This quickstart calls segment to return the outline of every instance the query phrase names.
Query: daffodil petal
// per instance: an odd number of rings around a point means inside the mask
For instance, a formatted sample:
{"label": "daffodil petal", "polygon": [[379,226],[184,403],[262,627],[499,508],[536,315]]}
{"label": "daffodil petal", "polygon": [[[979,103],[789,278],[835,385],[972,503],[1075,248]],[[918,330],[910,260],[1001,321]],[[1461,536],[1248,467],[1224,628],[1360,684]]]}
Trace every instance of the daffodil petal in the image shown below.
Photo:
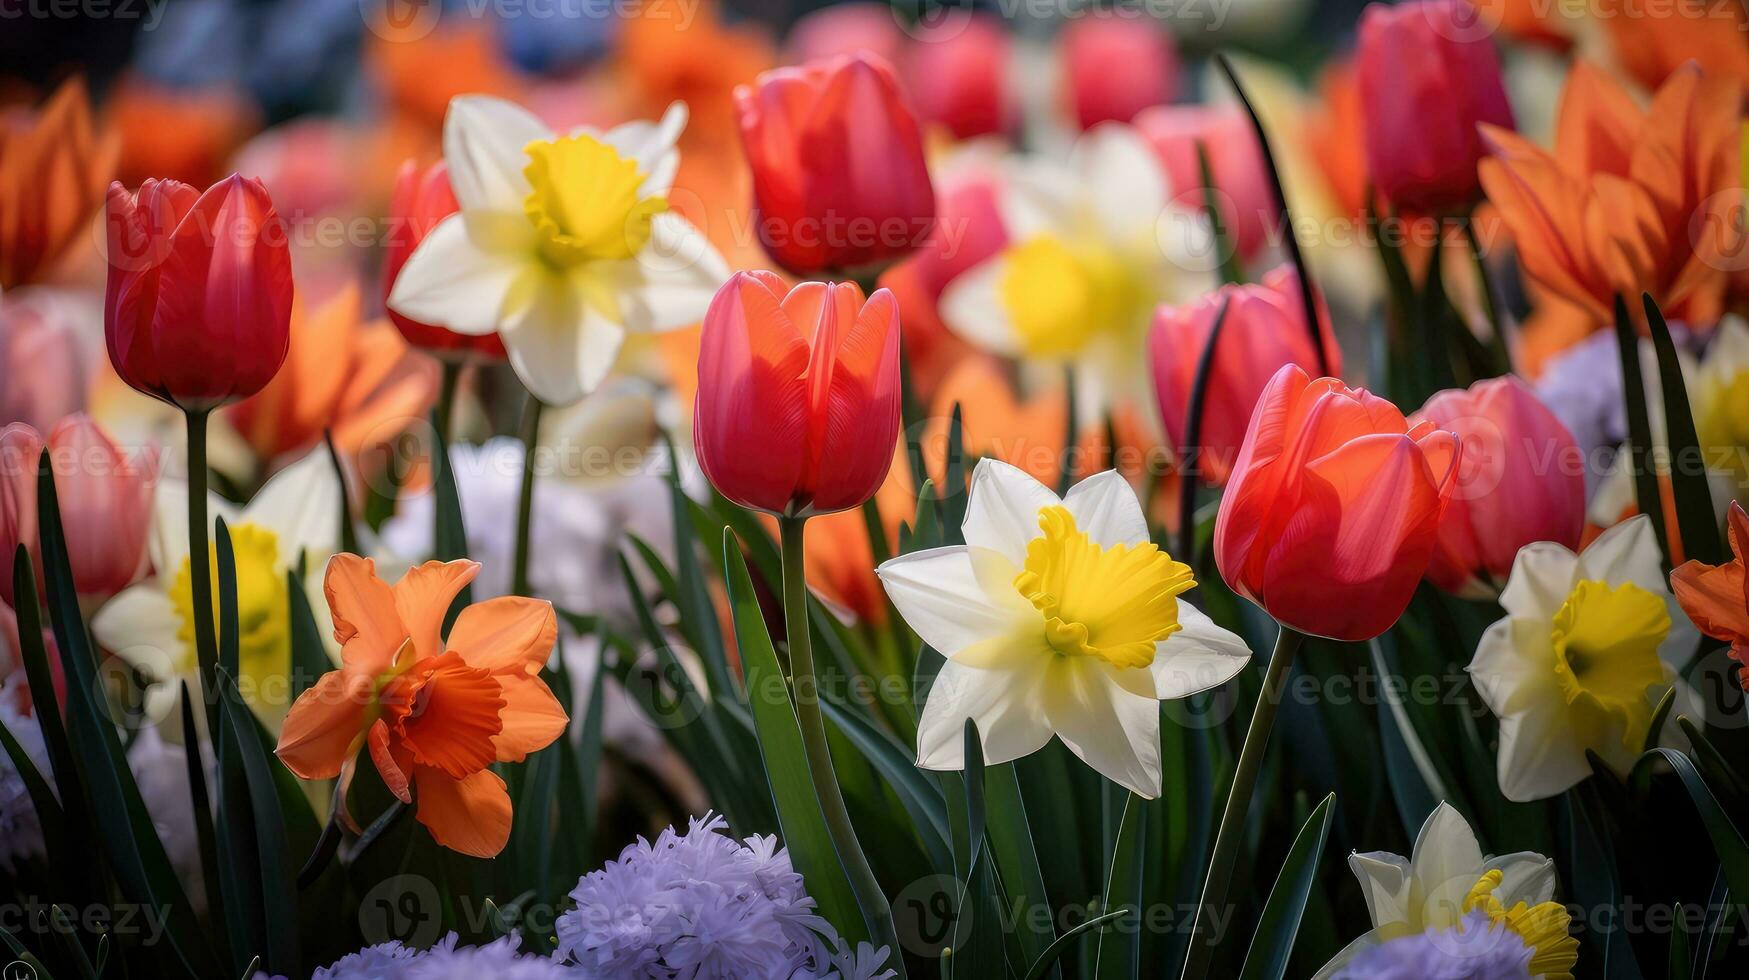
{"label": "daffodil petal", "polygon": [[971,558],[965,546],[952,546],[910,553],[882,563],[876,572],[896,608],[920,639],[949,659],[981,641],[1010,632],[1017,621],[1014,611],[993,601],[979,581]]}
{"label": "daffodil petal", "polygon": [[930,689],[918,727],[918,767],[935,770],[964,769],[964,728],[967,718],[977,719],[985,764],[994,765],[1023,757],[1045,746],[1053,732],[1045,716],[1040,695],[1047,660],[1040,658],[1034,665],[1018,670],[987,670],[947,661],[942,667]]}
{"label": "daffodil petal", "polygon": [[1163,699],[1180,698],[1220,686],[1238,674],[1251,661],[1251,651],[1239,636],[1214,624],[1207,616],[1186,601],[1178,603],[1178,620],[1182,628],[1157,645],[1157,652],[1150,667],[1154,680],[1156,697]]}
{"label": "daffodil petal", "polygon": [[507,100],[486,95],[466,95],[453,98],[446,115],[443,135],[444,157],[454,195],[464,211],[496,211],[519,212],[530,188],[523,171],[528,162],[523,148],[530,142],[551,139],[552,133],[531,112]]}
{"label": "daffodil petal", "polygon": [[1091,476],[1071,487],[1063,499],[1063,503],[1074,517],[1076,526],[1095,543],[1105,548],[1146,543],[1149,539],[1146,519],[1134,489],[1117,470],[1107,470]]}
{"label": "daffodil petal", "polygon": [[1078,757],[1106,777],[1148,800],[1160,796],[1162,775],[1159,734],[1159,707],[1156,699],[1135,694],[1112,681],[1106,667],[1086,657],[1059,657],[1049,663],[1045,708],[1050,726],[1067,747]]}
{"label": "daffodil petal", "polygon": [[984,458],[975,467],[969,490],[968,508],[963,527],[964,538],[968,546],[996,551],[1018,567],[1025,565],[1027,542],[1042,533],[1039,526],[1040,512],[1061,502],[1054,493],[1017,467],[995,459]]}
{"label": "daffodil petal", "polygon": [[413,252],[395,280],[386,305],[395,312],[422,323],[437,325],[461,334],[482,335],[499,330],[506,297],[525,271],[527,262],[507,253],[482,249],[470,235],[467,221],[460,215],[452,215],[440,222]]}

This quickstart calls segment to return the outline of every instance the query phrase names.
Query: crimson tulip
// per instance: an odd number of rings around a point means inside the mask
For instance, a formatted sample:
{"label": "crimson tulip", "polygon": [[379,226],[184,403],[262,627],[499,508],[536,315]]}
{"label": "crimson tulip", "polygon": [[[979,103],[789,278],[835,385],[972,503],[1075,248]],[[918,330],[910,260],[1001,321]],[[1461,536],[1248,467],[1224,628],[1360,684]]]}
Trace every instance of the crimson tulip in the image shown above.
{"label": "crimson tulip", "polygon": [[1358,52],[1359,88],[1364,111],[1366,156],[1374,185],[1394,204],[1413,211],[1431,213],[1467,206],[1477,198],[1480,189],[1477,164],[1487,153],[1477,124],[1513,128],[1513,116],[1503,85],[1498,57],[1491,40],[1468,3],[1457,0],[1420,0],[1394,5],[1370,4],[1362,17]]}
{"label": "crimson tulip", "polygon": [[1520,379],[1509,376],[1480,381],[1466,389],[1437,392],[1410,421],[1426,420],[1457,435],[1463,446],[1462,467],[1441,524],[1427,578],[1442,590],[1476,598],[1492,598],[1506,580],[1522,546],[1549,540],[1577,552],[1585,520],[1584,464],[1574,436]]}
{"label": "crimson tulip", "polygon": [[276,374],[287,353],[293,289],[288,234],[261,182],[232,175],[203,192],[177,181],[149,179],[132,195],[119,183],[112,184],[107,197],[108,265],[105,330],[110,359],[120,377],[139,391],[194,412],[253,395]]}
{"label": "crimson tulip", "polygon": [[1392,403],[1334,378],[1313,379],[1290,363],[1276,373],[1259,399],[1218,512],[1214,543],[1217,564],[1228,586],[1259,605],[1281,624],[1303,633],[1347,641],[1365,640],[1383,633],[1399,618],[1429,563],[1436,544],[1441,516],[1454,489],[1460,450],[1458,437],[1426,420],[1411,426]]}
{"label": "crimson tulip", "polygon": [[1105,121],[1128,123],[1146,107],[1170,103],[1177,93],[1180,68],[1176,49],[1168,29],[1158,21],[1148,18],[1091,13],[1067,22],[1058,39],[1067,91],[1066,96],[1073,121],[1082,131]]}
{"label": "crimson tulip", "polygon": [[860,505],[878,490],[891,464],[900,426],[899,323],[897,302],[887,289],[878,289],[866,301],[855,283],[805,282],[786,292],[783,281],[770,271],[738,272],[715,294],[703,323],[694,427],[696,453],[706,477],[725,497],[744,506],[790,517],[844,510]]}
{"label": "crimson tulip", "polygon": [[[407,160],[397,174],[388,212],[389,230],[383,247],[381,293],[385,307],[399,273],[416,248],[441,220],[459,210],[459,204],[451,188],[445,163],[441,160],[421,170],[413,160]],[[473,354],[505,360],[507,353],[500,337],[496,332],[477,335],[463,335],[438,326],[419,322],[388,308],[387,315],[409,344],[436,354],[461,356]]]}
{"label": "crimson tulip", "polygon": [[911,97],[921,121],[942,127],[958,139],[1008,132],[1017,122],[1018,107],[1011,93],[1011,40],[1001,20],[991,14],[973,13],[962,21],[952,20],[936,25],[918,24],[917,43],[910,50],[907,75],[912,79]]}
{"label": "crimson tulip", "polygon": [[777,262],[798,275],[865,268],[885,264],[912,251],[928,237],[934,222],[935,202],[918,125],[888,64],[871,55],[861,53],[762,73],[751,86],[738,86],[734,94],[742,140],[753,173],[755,226],[761,244]]}
{"label": "crimson tulip", "polygon": [[[1189,404],[1197,367],[1219,310],[1225,303],[1226,313],[1205,389],[1198,450],[1199,478],[1217,487],[1227,481],[1258,398],[1283,364],[1296,364],[1309,372],[1318,370],[1319,359],[1306,326],[1297,270],[1289,263],[1269,273],[1262,284],[1229,284],[1186,305],[1159,308],[1148,341],[1156,395],[1166,430],[1175,445],[1184,447],[1187,436]],[[1330,372],[1341,374],[1341,355],[1320,298],[1319,332]]]}

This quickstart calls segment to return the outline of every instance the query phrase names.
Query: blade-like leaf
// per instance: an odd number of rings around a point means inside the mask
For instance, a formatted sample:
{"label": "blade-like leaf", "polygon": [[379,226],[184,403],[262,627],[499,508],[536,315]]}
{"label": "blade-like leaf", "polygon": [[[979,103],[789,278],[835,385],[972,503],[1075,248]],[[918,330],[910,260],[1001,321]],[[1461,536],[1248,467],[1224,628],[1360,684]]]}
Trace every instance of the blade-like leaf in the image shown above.
{"label": "blade-like leaf", "polygon": [[1308,899],[1316,882],[1320,861],[1332,819],[1335,794],[1327,795],[1312,812],[1299,831],[1266,902],[1241,973],[1242,980],[1280,980],[1286,975],[1293,946]]}
{"label": "blade-like leaf", "polygon": [[1664,558],[1664,569],[1667,575],[1671,566],[1670,540],[1664,524],[1664,514],[1657,477],[1652,464],[1652,437],[1639,351],[1638,333],[1630,319],[1625,302],[1618,294],[1615,299],[1614,319],[1623,380],[1628,438],[1622,450],[1633,478],[1638,509],[1651,522]]}
{"label": "blade-like leaf", "polygon": [[1672,465],[1670,478],[1678,527],[1676,539],[1680,540],[1684,557],[1715,565],[1728,557],[1713,506],[1704,457],[1675,345],[1666,321],[1652,297],[1645,293],[1643,303],[1658,365],[1668,448]]}
{"label": "blade-like leaf", "polygon": [[[1125,803],[1119,823],[1107,878],[1104,905],[1105,909],[1140,908],[1143,889],[1147,807],[1144,800],[1130,793]],[[1101,934],[1094,974],[1096,980],[1130,980],[1140,975],[1140,929],[1124,932],[1106,932]]]}

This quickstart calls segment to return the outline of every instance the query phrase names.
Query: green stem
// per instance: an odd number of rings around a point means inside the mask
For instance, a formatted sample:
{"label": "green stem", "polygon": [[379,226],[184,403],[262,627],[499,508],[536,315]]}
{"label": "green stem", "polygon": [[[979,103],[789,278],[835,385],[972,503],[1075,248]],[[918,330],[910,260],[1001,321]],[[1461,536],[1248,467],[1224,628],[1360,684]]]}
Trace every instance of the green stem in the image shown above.
{"label": "green stem", "polygon": [[804,517],[780,517],[785,621],[795,705],[809,770],[827,827],[876,947],[886,945],[897,954],[901,949],[886,898],[859,844],[833,766],[819,700],[808,620],[808,596],[803,568]]}
{"label": "green stem", "polygon": [[531,542],[532,502],[535,479],[536,454],[543,403],[531,392],[526,403],[521,423],[520,435],[524,448],[524,455],[515,530],[515,546],[512,570],[512,594],[525,597],[533,595],[528,576]]}
{"label": "green stem", "polygon": [[439,434],[446,443],[452,437],[455,399],[464,362],[450,357],[441,357],[440,361],[441,367],[441,378],[436,407],[436,424]]}
{"label": "green stem", "polygon": [[1283,625],[1267,667],[1262,691],[1250,722],[1218,831],[1190,941],[1182,978],[1206,977],[1219,935],[1203,938],[1205,923],[1213,912],[1226,904],[1228,888],[1256,781],[1292,662],[1304,638],[1303,634]]}
{"label": "green stem", "polygon": [[187,508],[192,615],[201,695],[207,716],[209,733],[216,739],[219,731],[216,692],[217,642],[213,618],[214,603],[212,589],[208,510],[207,425],[210,409],[189,409],[185,411],[187,443]]}
{"label": "green stem", "polygon": [[1491,274],[1485,260],[1474,220],[1473,216],[1464,221],[1466,236],[1478,277],[1478,283],[1484,302],[1484,309],[1489,321],[1492,333],[1490,346],[1497,360],[1497,367],[1503,373],[1509,373],[1512,367],[1510,353],[1502,318],[1500,314]]}

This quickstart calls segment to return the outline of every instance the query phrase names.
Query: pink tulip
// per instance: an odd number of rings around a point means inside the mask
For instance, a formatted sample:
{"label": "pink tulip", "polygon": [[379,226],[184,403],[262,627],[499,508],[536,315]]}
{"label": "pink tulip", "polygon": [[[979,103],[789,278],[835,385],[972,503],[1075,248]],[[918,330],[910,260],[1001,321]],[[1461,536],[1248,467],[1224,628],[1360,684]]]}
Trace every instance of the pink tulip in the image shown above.
{"label": "pink tulip", "polygon": [[87,387],[87,368],[79,337],[52,303],[39,303],[25,296],[9,296],[0,303],[0,423],[23,422],[44,430],[63,417],[84,407]]}
{"label": "pink tulip", "polygon": [[33,557],[40,592],[42,573],[38,543],[37,498],[37,470],[43,442],[37,430],[24,423],[12,423],[0,432],[0,557],[0,598],[10,605],[15,601],[13,563],[17,548],[22,544]]}
{"label": "pink tulip", "polygon": [[[1205,390],[1199,442],[1199,478],[1213,485],[1225,485],[1260,395],[1283,364],[1296,364],[1310,375],[1318,372],[1319,363],[1306,324],[1297,271],[1286,263],[1269,273],[1262,284],[1227,285],[1186,305],[1159,308],[1148,342],[1157,396],[1167,434],[1180,448],[1186,443],[1189,403],[1198,363],[1223,301],[1228,309]],[[1330,374],[1341,374],[1341,355],[1325,311],[1320,318],[1320,334]]]}
{"label": "pink tulip", "polygon": [[1071,115],[1081,130],[1106,121],[1129,122],[1144,108],[1171,102],[1177,93],[1179,66],[1176,50],[1165,26],[1152,18],[1089,14],[1070,21],[1058,38]]}
{"label": "pink tulip", "polygon": [[93,419],[81,412],[67,417],[54,427],[47,442],[57,484],[57,494],[76,591],[81,595],[108,598],[132,584],[145,569],[147,536],[151,518],[156,467],[150,460],[136,461],[125,454]]}
{"label": "pink tulip", "polygon": [[1369,4],[1361,21],[1358,54],[1360,96],[1364,107],[1366,156],[1374,185],[1393,203],[1408,210],[1429,213],[1467,206],[1479,195],[1478,163],[1486,153],[1477,125],[1485,123],[1510,129],[1514,124],[1492,38],[1468,3],[1457,0],[1419,0],[1395,5]]}
{"label": "pink tulip", "polygon": [[1253,258],[1268,241],[1277,216],[1274,194],[1253,128],[1243,110],[1237,107],[1177,105],[1146,108],[1133,119],[1136,129],[1152,144],[1166,172],[1178,203],[1201,209],[1204,183],[1197,153],[1198,144],[1205,146],[1222,213],[1241,257]]}
{"label": "pink tulip", "polygon": [[881,288],[865,301],[856,283],[805,282],[786,292],[783,281],[772,272],[737,272],[715,295],[703,323],[694,427],[695,447],[704,474],[723,495],[741,505],[787,516],[833,512],[859,506],[878,490],[892,462],[899,429],[899,328],[897,304],[890,292]]}
{"label": "pink tulip", "polygon": [[1551,541],[1577,551],[1585,519],[1585,492],[1582,460],[1575,438],[1522,380],[1508,376],[1480,381],[1468,388],[1435,393],[1411,421],[1426,420],[1457,434],[1463,445],[1462,464],[1452,498],[1441,522],[1437,547],[1428,571],[1429,580],[1443,590],[1473,597],[1492,597],[1507,578],[1520,548],[1536,541]]}
{"label": "pink tulip", "polygon": [[920,26],[916,43],[910,49],[907,74],[912,102],[922,122],[942,127],[958,139],[1008,132],[1016,123],[1017,107],[1011,95],[1010,59],[1011,39],[999,18],[976,13],[964,20],[952,19],[936,26]]}
{"label": "pink tulip", "polygon": [[891,64],[898,63],[907,40],[898,23],[895,11],[884,3],[858,2],[821,7],[799,18],[789,32],[784,52],[786,60],[795,64],[860,54],[870,55]]}

